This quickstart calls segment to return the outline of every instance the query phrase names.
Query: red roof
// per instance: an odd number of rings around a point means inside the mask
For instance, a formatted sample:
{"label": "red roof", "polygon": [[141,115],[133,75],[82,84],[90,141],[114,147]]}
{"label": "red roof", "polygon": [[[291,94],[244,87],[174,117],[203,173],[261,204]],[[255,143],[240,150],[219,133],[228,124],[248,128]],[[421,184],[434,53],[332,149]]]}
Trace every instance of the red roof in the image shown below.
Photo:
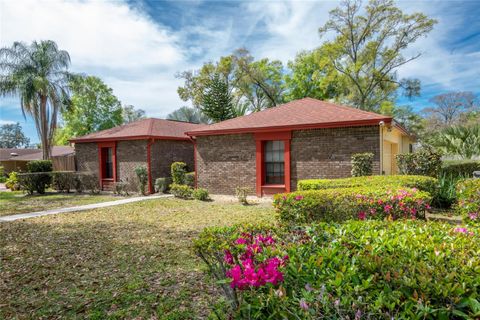
{"label": "red roof", "polygon": [[147,118],[109,129],[96,132],[69,140],[74,143],[104,141],[125,140],[143,139],[154,138],[160,139],[183,140],[190,139],[184,133],[206,125],[201,125],[192,123],[177,121],[151,118]]}
{"label": "red roof", "polygon": [[393,121],[391,117],[332,103],[311,98],[304,98],[258,112],[217,123],[188,131],[187,134],[191,136],[254,132],[263,132],[281,130],[294,130],[314,128],[326,128],[352,126],[369,125],[379,124],[380,120],[386,123]]}

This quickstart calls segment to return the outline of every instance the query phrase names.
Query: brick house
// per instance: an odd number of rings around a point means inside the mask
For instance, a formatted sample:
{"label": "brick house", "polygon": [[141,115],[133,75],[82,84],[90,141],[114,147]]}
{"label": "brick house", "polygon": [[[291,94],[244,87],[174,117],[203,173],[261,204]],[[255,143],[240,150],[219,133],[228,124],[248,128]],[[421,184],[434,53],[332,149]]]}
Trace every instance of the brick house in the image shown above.
{"label": "brick house", "polygon": [[78,171],[98,173],[101,189],[109,188],[116,181],[123,181],[128,183],[130,189],[137,190],[137,179],[134,171],[137,166],[145,166],[148,171],[148,180],[149,192],[153,194],[153,185],[156,178],[170,176],[170,167],[172,162],[179,161],[185,162],[190,170],[194,170],[194,147],[191,139],[185,135],[186,131],[192,130],[204,125],[170,120],[149,118],[79,137],[69,140],[74,144]]}
{"label": "brick house", "polygon": [[310,98],[304,98],[259,112],[188,131],[187,134],[195,140],[196,178],[197,186],[207,188],[211,193],[234,194],[237,186],[248,187],[259,196],[281,192],[295,191],[298,180],[310,178],[338,178],[351,176],[351,156],[356,153],[370,152],[374,154],[374,174],[396,174],[395,154],[409,152],[412,142],[407,132],[390,117]]}

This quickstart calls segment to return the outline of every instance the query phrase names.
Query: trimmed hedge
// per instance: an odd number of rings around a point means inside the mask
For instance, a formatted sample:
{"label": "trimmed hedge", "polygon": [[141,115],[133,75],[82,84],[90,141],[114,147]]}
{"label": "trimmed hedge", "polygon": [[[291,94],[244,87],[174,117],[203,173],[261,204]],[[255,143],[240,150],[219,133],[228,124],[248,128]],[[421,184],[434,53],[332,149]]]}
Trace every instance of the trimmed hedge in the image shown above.
{"label": "trimmed hedge", "polygon": [[460,181],[457,185],[457,191],[458,203],[456,207],[456,212],[463,217],[464,221],[469,224],[480,225],[480,179],[465,179],[467,180]]}
{"label": "trimmed hedge", "polygon": [[48,172],[31,172],[27,173],[18,173],[18,182],[20,189],[25,191],[29,194],[33,194],[35,191],[40,194],[44,194],[46,189],[51,183],[51,174]]}
{"label": "trimmed hedge", "polygon": [[53,165],[51,160],[35,160],[27,163],[27,171],[32,173],[37,172],[51,172],[53,169]]}
{"label": "trimmed hedge", "polygon": [[382,188],[357,187],[353,188],[339,188],[320,190],[297,191],[292,193],[274,195],[274,206],[281,221],[289,223],[310,223],[316,221],[343,221],[351,219],[381,219],[424,218],[427,209],[431,201],[430,193],[413,189],[399,187],[395,188]]}
{"label": "trimmed hedge", "polygon": [[202,188],[195,188],[192,193],[192,197],[197,200],[204,201],[206,201],[210,199],[209,197],[209,193],[206,189]]}
{"label": "trimmed hedge", "polygon": [[359,177],[336,179],[316,179],[300,180],[297,186],[298,190],[317,190],[338,188],[361,187],[397,187],[416,188],[434,195],[438,181],[434,178],[425,176],[407,175],[398,175],[384,176],[376,175],[378,176]]}
{"label": "trimmed hedge", "polygon": [[373,162],[374,154],[372,153],[359,153],[357,154],[353,154],[352,157],[351,161],[352,167],[351,173],[353,177],[367,176],[371,176],[373,172]]}
{"label": "trimmed hedge", "polygon": [[71,190],[76,189],[77,185],[78,185],[76,172],[70,171],[61,171],[57,172],[53,172],[51,173],[52,179],[52,188],[60,192],[64,192],[69,193]]}
{"label": "trimmed hedge", "polygon": [[473,177],[473,171],[480,171],[480,161],[444,161],[441,170],[441,175],[446,175],[454,177],[459,177],[464,178]]}
{"label": "trimmed hedge", "polygon": [[442,162],[441,158],[442,154],[429,147],[425,147],[413,153],[400,154],[396,156],[397,164],[400,174],[413,175],[422,175],[436,177],[441,169]]}
{"label": "trimmed hedge", "polygon": [[186,163],[182,162],[175,162],[171,164],[171,172],[172,180],[173,184],[184,185],[185,183],[185,178],[187,171],[187,167]]}
{"label": "trimmed hedge", "polygon": [[[329,319],[477,319],[480,314],[480,260],[478,256],[480,249],[480,227],[471,227],[465,230],[448,224],[416,221],[398,222],[384,221],[352,222],[341,224],[321,224],[305,227],[280,229],[269,226],[236,226],[228,228],[206,228],[194,243],[195,252],[207,265],[222,291],[229,305],[217,305],[216,313],[227,319],[317,319],[324,315]],[[260,266],[254,269],[236,268],[242,263],[254,264],[275,257],[283,261],[274,268],[277,281],[258,282]],[[247,271],[253,275],[245,280],[248,287],[238,287],[238,282]]]}

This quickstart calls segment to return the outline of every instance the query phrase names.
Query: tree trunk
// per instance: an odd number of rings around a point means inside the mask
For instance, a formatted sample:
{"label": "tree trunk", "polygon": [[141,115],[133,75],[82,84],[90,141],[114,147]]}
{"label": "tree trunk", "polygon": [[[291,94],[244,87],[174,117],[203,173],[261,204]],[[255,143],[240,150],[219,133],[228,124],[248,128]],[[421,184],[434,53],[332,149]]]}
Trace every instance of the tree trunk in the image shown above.
{"label": "tree trunk", "polygon": [[51,152],[50,151],[51,146],[50,145],[48,130],[47,106],[47,98],[45,95],[41,95],[40,100],[40,123],[41,129],[38,131],[40,131],[43,156],[43,160],[48,160],[50,157]]}

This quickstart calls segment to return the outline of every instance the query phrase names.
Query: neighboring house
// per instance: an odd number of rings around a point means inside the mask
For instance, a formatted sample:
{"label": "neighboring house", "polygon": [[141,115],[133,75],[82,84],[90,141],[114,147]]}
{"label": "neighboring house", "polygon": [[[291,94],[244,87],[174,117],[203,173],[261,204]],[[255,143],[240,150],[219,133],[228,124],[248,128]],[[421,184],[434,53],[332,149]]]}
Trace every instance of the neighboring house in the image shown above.
{"label": "neighboring house", "polygon": [[357,153],[370,152],[374,154],[374,174],[391,174],[396,172],[395,154],[409,152],[411,140],[406,131],[394,122],[391,117],[318,100],[310,98],[304,98],[279,106],[189,131],[188,135],[195,139],[196,172],[197,186],[207,188],[211,193],[234,194],[237,186],[248,187],[259,196],[295,190],[298,180],[310,178],[337,178],[351,176],[351,156]]}
{"label": "neighboring house", "polygon": [[[12,171],[24,172],[27,171],[27,163],[34,160],[43,160],[43,154],[42,149],[28,149],[2,148],[0,151],[0,166],[3,166],[6,174]],[[75,171],[74,162],[74,148],[67,146],[53,146],[52,149],[51,159],[53,163],[53,171]]]}
{"label": "neighboring house", "polygon": [[109,189],[115,181],[122,181],[128,183],[130,189],[137,189],[137,178],[134,169],[139,166],[145,166],[148,171],[148,180],[149,192],[152,193],[155,179],[161,177],[169,177],[172,162],[179,161],[185,162],[192,172],[194,167],[194,150],[192,140],[184,133],[205,125],[177,121],[149,118],[79,137],[69,140],[74,144],[76,155],[78,171],[91,172],[98,175],[102,189]]}

